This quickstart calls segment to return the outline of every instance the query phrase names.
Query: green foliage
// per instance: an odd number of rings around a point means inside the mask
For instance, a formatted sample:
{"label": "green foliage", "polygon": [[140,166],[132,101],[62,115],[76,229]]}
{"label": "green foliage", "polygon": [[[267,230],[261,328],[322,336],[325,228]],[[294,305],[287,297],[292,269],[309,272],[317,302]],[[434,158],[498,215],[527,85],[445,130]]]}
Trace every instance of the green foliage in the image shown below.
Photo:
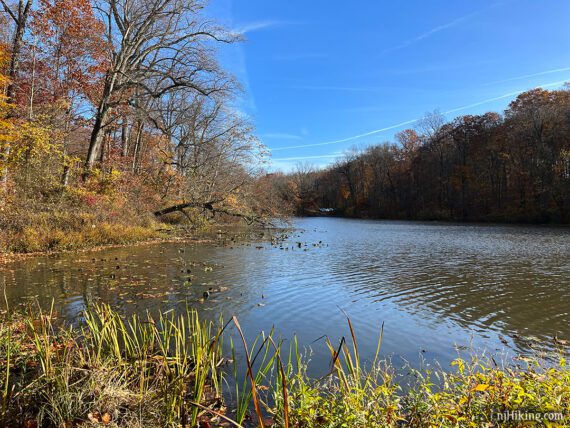
{"label": "green foliage", "polygon": [[[439,368],[416,370],[406,367],[407,374],[400,373],[389,361],[379,360],[379,354],[366,366],[361,359],[353,331],[349,343],[343,338],[337,346],[327,341],[331,357],[331,371],[318,380],[307,375],[308,357],[300,352],[295,338],[284,361],[282,343],[276,343],[271,332],[247,345],[236,318],[232,320],[240,334],[246,361],[237,362],[233,341],[231,345],[235,383],[234,409],[229,415],[221,400],[227,393],[222,367],[222,340],[227,324],[201,321],[195,311],[188,309],[180,315],[162,314],[157,318],[133,316],[124,318],[107,305],[89,308],[84,314],[84,324],[78,328],[67,326],[55,328],[55,313],[4,314],[0,324],[0,368],[3,426],[36,421],[39,426],[73,426],[83,423],[154,427],[194,426],[241,425],[254,418],[259,424],[287,427],[498,427],[497,414],[507,412],[542,413],[553,412],[562,414],[566,419],[530,425],[522,420],[499,424],[514,427],[539,426],[557,427],[568,426],[570,411],[570,372],[562,356],[556,362],[520,357],[515,364],[499,366],[492,357],[457,358],[447,370]],[[240,378],[239,364],[247,366],[247,374]]]}
{"label": "green foliage", "polygon": [[[564,358],[560,358],[557,365],[547,366],[537,360],[525,359],[522,365],[500,369],[491,358],[474,358],[469,362],[458,357],[452,364],[457,370],[450,372],[439,372],[418,377],[418,384],[407,397],[407,403],[413,410],[406,416],[410,424],[420,426],[493,426],[497,421],[492,416],[498,412],[522,411],[532,413],[558,412],[567,417],[570,406],[570,372],[566,366]],[[437,376],[437,381],[431,382],[433,376]],[[520,423],[512,426],[525,426]]]}
{"label": "green foliage", "polygon": [[116,426],[174,427],[183,424],[197,425],[198,412],[187,412],[191,402],[205,406],[218,406],[221,382],[217,366],[220,359],[221,341],[212,341],[222,329],[199,319],[196,312],[188,309],[182,316],[162,315],[157,319],[134,316],[127,319],[122,318],[108,306],[102,305],[85,312],[85,326],[77,330],[70,327],[54,328],[54,313],[40,313],[12,319],[3,319],[0,331],[0,357],[4,362],[10,354],[12,362],[1,366],[4,411],[0,420],[2,426],[25,423],[34,420],[41,426],[74,426],[79,422],[111,422]]}

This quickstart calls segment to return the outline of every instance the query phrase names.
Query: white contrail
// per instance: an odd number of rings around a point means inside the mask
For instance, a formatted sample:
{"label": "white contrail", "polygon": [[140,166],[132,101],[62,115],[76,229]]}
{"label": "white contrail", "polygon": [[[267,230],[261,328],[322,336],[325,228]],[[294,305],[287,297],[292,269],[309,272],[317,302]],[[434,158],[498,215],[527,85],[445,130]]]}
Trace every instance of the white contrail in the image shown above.
{"label": "white contrail", "polygon": [[320,159],[337,158],[342,155],[337,153],[337,154],[320,155],[310,156],[293,157],[277,158],[272,158],[273,161],[293,161],[297,160],[314,159]]}
{"label": "white contrail", "polygon": [[[444,114],[448,114],[478,106],[482,105],[502,99],[515,96],[520,94],[530,89],[526,89],[512,92],[495,97],[487,99],[474,103],[460,107],[449,110],[444,112]],[[547,84],[539,85],[537,88],[541,87],[544,88],[555,86],[559,86],[567,82],[567,79],[562,81],[552,82]]]}
{"label": "white contrail", "polygon": [[478,15],[486,11],[494,8],[503,4],[503,2],[497,2],[487,7],[473,12],[463,16],[455,19],[445,24],[440,25],[433,28],[413,38],[403,42],[393,47],[384,50],[381,54],[384,54],[398,50],[402,49],[425,39],[444,30],[454,27],[469,19]]}
{"label": "white contrail", "polygon": [[[414,123],[422,119],[420,117],[415,119],[409,120],[393,125],[361,134],[337,140],[311,144],[299,145],[268,149],[273,152],[278,151],[291,149],[306,148],[322,146],[332,145],[355,140],[368,136],[373,135]],[[521,93],[530,90],[528,89],[519,90],[511,92],[496,97],[490,98],[474,103],[451,109],[444,112],[444,114],[448,114],[482,105],[506,98],[515,96]],[[566,80],[543,84],[536,87],[537,88],[541,87],[544,88],[555,86],[559,86],[567,82]]]}
{"label": "white contrail", "polygon": [[487,86],[500,83],[504,83],[519,80],[551,74],[567,71],[570,71],[570,67],[563,68],[559,68],[540,72],[529,74],[514,77],[496,81],[486,83],[482,86]]}
{"label": "white contrail", "polygon": [[324,146],[329,145],[350,141],[362,138],[368,136],[383,132],[416,122],[419,119],[415,119],[403,122],[390,126],[381,129],[375,130],[362,134],[338,140],[324,142],[311,144],[282,147],[271,149],[269,150],[273,151],[277,151],[291,149],[310,147]]}

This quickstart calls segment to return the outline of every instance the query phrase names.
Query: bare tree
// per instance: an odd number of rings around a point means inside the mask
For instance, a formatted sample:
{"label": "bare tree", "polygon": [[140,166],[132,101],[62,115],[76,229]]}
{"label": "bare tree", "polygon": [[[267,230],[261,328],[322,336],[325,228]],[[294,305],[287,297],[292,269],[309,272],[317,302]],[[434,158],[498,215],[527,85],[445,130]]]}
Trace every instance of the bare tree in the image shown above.
{"label": "bare tree", "polygon": [[0,4],[2,5],[4,10],[14,23],[15,24],[12,42],[11,55],[9,67],[9,74],[10,81],[7,87],[6,94],[8,98],[9,102],[13,103],[16,89],[16,79],[18,71],[20,59],[23,40],[27,25],[30,11],[33,1],[34,0],[19,0],[15,5],[11,6],[4,0],[0,0]]}
{"label": "bare tree", "polygon": [[110,66],[106,74],[104,88],[97,109],[85,165],[87,171],[93,168],[100,154],[106,129],[113,121],[112,110],[122,103],[129,102],[128,98],[137,90],[141,97],[156,99],[169,96],[178,89],[190,90],[207,96],[225,89],[229,79],[220,69],[214,58],[212,45],[214,41],[231,42],[237,38],[206,21],[199,15],[203,5],[201,0],[96,0],[96,7],[106,25],[106,34],[109,51]]}
{"label": "bare tree", "polygon": [[438,133],[445,123],[445,118],[443,114],[438,110],[433,110],[435,111],[425,113],[424,117],[419,120],[416,128],[418,129],[423,136],[424,139],[428,140],[434,138]]}
{"label": "bare tree", "polygon": [[[241,201],[238,195],[245,196],[244,189],[253,182],[258,172],[259,161],[264,155],[264,148],[253,134],[253,129],[248,119],[228,106],[230,99],[226,96],[218,95],[209,97],[199,94],[193,94],[188,92],[177,92],[174,96],[164,99],[159,111],[160,116],[153,119],[154,123],[171,142],[170,153],[165,153],[166,157],[171,159],[171,164],[183,179],[176,187],[178,200],[188,201],[160,211],[157,215],[175,211],[180,211],[188,207],[200,207],[211,211],[237,214],[241,205],[246,205],[244,197]],[[227,201],[233,196],[231,204]]]}
{"label": "bare tree", "polygon": [[[18,69],[20,60],[23,40],[28,20],[30,9],[34,0],[18,0],[17,4],[11,6],[4,0],[0,0],[0,4],[2,5],[5,12],[14,23],[15,27],[13,32],[11,54],[8,73],[9,81],[6,90],[6,95],[9,103],[14,104],[16,91]],[[11,148],[8,144],[0,155],[0,159],[10,157]],[[6,187],[8,179],[8,172],[6,168],[1,175],[0,180]],[[15,110],[11,109],[8,113],[9,116],[14,116]]]}

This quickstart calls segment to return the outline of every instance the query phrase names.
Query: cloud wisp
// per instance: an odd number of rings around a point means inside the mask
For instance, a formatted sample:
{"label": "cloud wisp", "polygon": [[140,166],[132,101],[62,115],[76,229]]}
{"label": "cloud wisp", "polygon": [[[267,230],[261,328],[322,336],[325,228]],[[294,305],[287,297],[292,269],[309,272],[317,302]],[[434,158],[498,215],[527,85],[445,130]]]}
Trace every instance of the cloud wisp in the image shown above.
{"label": "cloud wisp", "polygon": [[298,25],[302,23],[298,22],[284,21],[275,20],[265,20],[255,21],[239,25],[231,31],[234,33],[244,35],[258,31],[275,28],[293,25]]}
{"label": "cloud wisp", "polygon": [[[269,150],[273,152],[291,149],[308,148],[338,144],[360,139],[369,136],[382,133],[391,130],[395,129],[418,122],[422,118],[416,118],[375,130],[349,137],[341,139],[317,143],[274,148]],[[473,103],[451,109],[444,112],[444,114],[449,114],[486,104],[503,99],[515,96],[530,89],[529,88],[515,91],[500,95],[496,97],[489,98]],[[535,86],[544,88],[560,86],[567,82],[563,80],[561,81],[551,82]]]}

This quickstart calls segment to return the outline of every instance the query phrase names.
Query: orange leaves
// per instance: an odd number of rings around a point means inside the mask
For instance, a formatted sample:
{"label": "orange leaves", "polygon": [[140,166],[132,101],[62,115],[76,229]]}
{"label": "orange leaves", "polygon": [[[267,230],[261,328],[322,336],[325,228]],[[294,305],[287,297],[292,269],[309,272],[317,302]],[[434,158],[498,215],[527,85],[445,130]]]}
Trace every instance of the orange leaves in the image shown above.
{"label": "orange leaves", "polygon": [[95,411],[88,413],[88,419],[91,423],[96,424],[108,425],[110,424],[112,419],[110,413],[106,412],[102,414],[96,411]]}
{"label": "orange leaves", "polygon": [[550,91],[541,88],[537,88],[524,92],[518,95],[516,99],[509,104],[509,109],[506,114],[515,113],[523,109],[530,108],[536,108],[541,105],[543,105],[551,101],[555,95],[555,91]]}
{"label": "orange leaves", "polygon": [[407,129],[396,134],[396,138],[401,145],[403,153],[407,156],[411,155],[419,148],[421,144],[421,140],[419,134],[415,130],[411,129]]}
{"label": "orange leaves", "polygon": [[43,68],[46,73],[42,77],[50,82],[51,94],[55,99],[68,96],[70,91],[76,91],[84,94],[89,100],[98,97],[97,93],[108,64],[106,42],[103,36],[104,30],[104,24],[94,16],[90,2],[86,0],[40,0],[39,9],[34,13],[32,28],[39,41]]}
{"label": "orange leaves", "polygon": [[343,183],[340,187],[340,193],[343,199],[347,201],[350,196],[350,191],[348,187]]}

